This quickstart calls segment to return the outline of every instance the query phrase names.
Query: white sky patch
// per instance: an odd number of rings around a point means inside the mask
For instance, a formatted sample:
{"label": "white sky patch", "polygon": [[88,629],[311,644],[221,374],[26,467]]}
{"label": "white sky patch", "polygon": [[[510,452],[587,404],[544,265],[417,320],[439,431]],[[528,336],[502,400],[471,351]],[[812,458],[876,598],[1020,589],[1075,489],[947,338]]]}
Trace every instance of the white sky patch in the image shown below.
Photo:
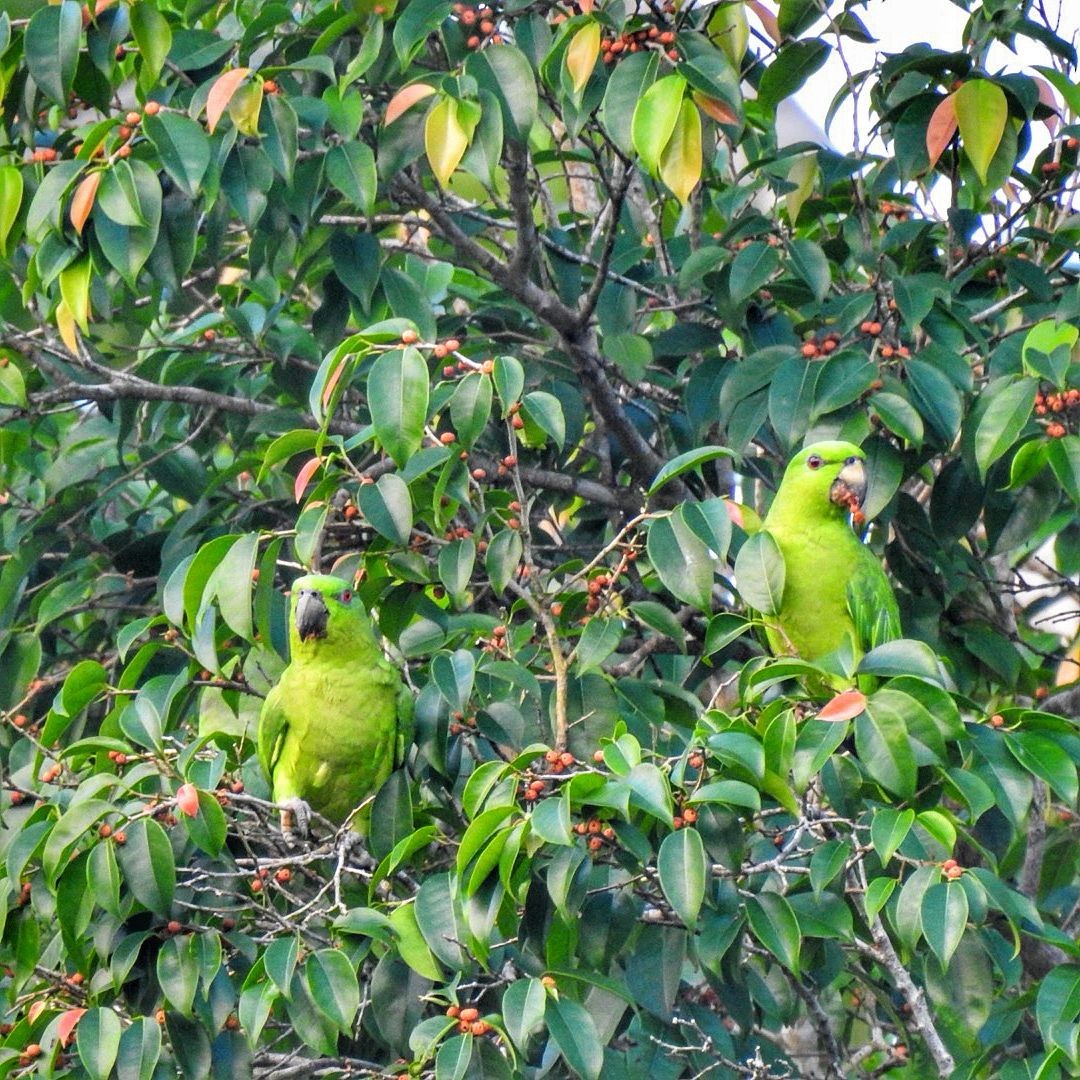
{"label": "white sky patch", "polygon": [[[874,68],[881,53],[897,53],[916,42],[926,42],[937,49],[959,50],[969,15],[949,0],[872,0],[864,7],[852,8],[878,42],[866,45],[843,38],[843,55],[853,74]],[[814,75],[796,96],[795,102],[805,114],[808,128],[796,138],[814,138],[810,131],[815,126],[820,133],[833,98],[846,80],[844,65],[835,49],[824,67]],[[1034,65],[1053,66],[1053,57],[1042,44],[1017,35],[1015,53],[999,43],[991,49],[987,66],[990,74],[1022,72],[1032,74]],[[1075,46],[1080,42],[1080,0],[1045,0],[1043,5],[1057,35]],[[828,141],[838,150],[847,152],[855,148],[852,100],[848,98],[833,117],[828,130]],[[861,89],[857,132],[860,147],[879,153],[886,149],[879,141],[871,140],[872,122],[867,105],[870,90],[868,84]],[[1047,144],[1051,136],[1043,123],[1033,125],[1031,157]],[[825,24],[819,21],[808,33],[820,33]]]}

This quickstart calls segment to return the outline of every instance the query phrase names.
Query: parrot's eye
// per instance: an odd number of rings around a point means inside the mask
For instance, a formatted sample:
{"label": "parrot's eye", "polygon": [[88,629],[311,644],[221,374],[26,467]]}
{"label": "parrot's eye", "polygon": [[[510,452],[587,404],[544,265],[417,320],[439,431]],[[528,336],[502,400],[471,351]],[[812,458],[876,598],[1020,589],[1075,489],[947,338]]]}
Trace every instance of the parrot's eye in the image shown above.
{"label": "parrot's eye", "polygon": [[351,590],[345,589],[340,595],[340,601],[346,604],[350,602],[353,594]]}
{"label": "parrot's eye", "polygon": [[845,465],[849,466],[855,464],[859,459],[855,456],[849,456],[845,461]]}
{"label": "parrot's eye", "polygon": [[810,469],[815,470],[819,469],[824,463],[823,459],[818,455],[811,455],[807,460],[807,465]]}

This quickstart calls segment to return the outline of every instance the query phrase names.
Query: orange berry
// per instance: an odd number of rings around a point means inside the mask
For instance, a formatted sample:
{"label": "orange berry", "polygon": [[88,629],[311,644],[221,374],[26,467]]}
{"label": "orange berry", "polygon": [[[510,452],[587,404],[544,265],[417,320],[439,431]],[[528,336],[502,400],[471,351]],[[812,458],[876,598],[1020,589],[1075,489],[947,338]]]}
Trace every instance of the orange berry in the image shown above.
{"label": "orange berry", "polygon": [[490,359],[482,361],[481,368],[481,373],[489,375],[493,373],[494,367],[494,361]]}
{"label": "orange berry", "polygon": [[466,47],[472,50],[478,49],[481,43],[481,38],[477,35],[472,35],[466,40]]}
{"label": "orange berry", "polygon": [[126,158],[130,156],[131,152],[131,145],[126,143],[117,149],[117,156],[121,158]]}
{"label": "orange berry", "polygon": [[98,834],[100,838],[105,839],[112,835],[112,826],[108,823],[103,823],[98,830]]}
{"label": "orange berry", "polygon": [[605,759],[603,750],[598,749],[593,752],[593,761],[597,763],[603,763]]}
{"label": "orange berry", "polygon": [[673,827],[677,830],[682,828],[684,824],[684,819],[680,816],[675,816],[673,819]]}
{"label": "orange berry", "polygon": [[563,752],[559,759],[561,764],[565,767],[569,767],[575,764],[575,758],[573,754],[569,752]]}
{"label": "orange berry", "polygon": [[471,475],[474,480],[481,481],[486,479],[487,474],[485,469],[481,468],[476,468],[472,470]]}
{"label": "orange berry", "polygon": [[122,831],[118,831],[113,834],[114,843],[123,846],[126,842],[126,834]]}
{"label": "orange berry", "polygon": [[588,848],[592,851],[597,851],[601,849],[603,845],[603,839],[599,836],[593,836],[588,841]]}
{"label": "orange berry", "polygon": [[812,342],[806,342],[801,348],[801,353],[804,358],[815,358],[818,354],[818,346]]}
{"label": "orange berry", "polygon": [[125,140],[131,137],[132,133],[132,128],[126,124],[118,126],[117,133],[120,138]]}
{"label": "orange berry", "polygon": [[957,861],[953,858],[949,858],[942,863],[941,867],[943,871],[947,871],[958,865]]}
{"label": "orange berry", "polygon": [[279,87],[275,80],[267,79],[263,82],[264,93],[273,95],[279,93]]}
{"label": "orange berry", "polygon": [[555,617],[559,617],[563,610],[563,604],[560,602],[555,602],[551,604],[551,614]]}
{"label": "orange berry", "polygon": [[456,440],[456,434],[450,430],[440,435],[440,442],[445,445],[449,445]]}
{"label": "orange berry", "polygon": [[150,116],[155,116],[161,111],[161,104],[156,101],[148,101],[144,107],[144,114]]}
{"label": "orange berry", "polygon": [[514,415],[512,419],[512,427],[516,430],[522,430],[525,426],[524,419],[518,415]]}
{"label": "orange berry", "polygon": [[125,123],[133,127],[138,125],[141,120],[141,116],[139,112],[131,111],[126,114]]}
{"label": "orange berry", "polygon": [[292,874],[290,868],[286,867],[281,867],[276,872],[274,876],[276,881],[281,884],[284,884],[290,881]]}
{"label": "orange berry", "polygon": [[546,975],[541,978],[542,985],[547,988],[554,988],[556,985],[556,981],[554,977],[550,975]]}
{"label": "orange berry", "polygon": [[250,888],[252,892],[257,893],[261,892],[263,888],[263,881],[257,877],[250,881]]}
{"label": "orange berry", "polygon": [[446,1008],[445,1014],[447,1017],[454,1018],[458,1017],[460,1010],[459,1006],[455,1004],[452,1004]]}
{"label": "orange berry", "polygon": [[682,816],[685,823],[692,824],[697,821],[697,810],[691,807],[688,807],[683,810]]}
{"label": "orange berry", "polygon": [[167,923],[166,929],[167,933],[174,935],[180,933],[183,928],[181,923],[176,920],[172,920]]}
{"label": "orange berry", "polygon": [[419,339],[419,334],[414,330],[408,329],[403,331],[400,339],[402,343],[408,345],[415,344]]}
{"label": "orange berry", "polygon": [[473,1007],[468,1007],[460,1010],[459,1016],[461,1020],[467,1023],[471,1023],[479,1018],[479,1012],[477,1008]]}

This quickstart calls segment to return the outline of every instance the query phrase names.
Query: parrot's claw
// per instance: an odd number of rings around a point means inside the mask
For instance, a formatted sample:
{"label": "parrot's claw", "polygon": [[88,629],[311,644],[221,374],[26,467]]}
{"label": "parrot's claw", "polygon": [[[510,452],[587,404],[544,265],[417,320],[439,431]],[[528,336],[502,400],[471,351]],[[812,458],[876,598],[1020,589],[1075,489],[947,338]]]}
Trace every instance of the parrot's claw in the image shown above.
{"label": "parrot's claw", "polygon": [[311,815],[311,809],[305,801],[299,798],[294,798],[284,802],[281,814],[281,822],[282,832],[286,842],[290,847],[294,846],[301,840],[310,835]]}
{"label": "parrot's claw", "polygon": [[351,861],[362,870],[372,870],[376,867],[377,863],[373,856],[368,852],[362,837],[354,831],[350,829],[344,831],[339,837],[339,846],[343,859]]}

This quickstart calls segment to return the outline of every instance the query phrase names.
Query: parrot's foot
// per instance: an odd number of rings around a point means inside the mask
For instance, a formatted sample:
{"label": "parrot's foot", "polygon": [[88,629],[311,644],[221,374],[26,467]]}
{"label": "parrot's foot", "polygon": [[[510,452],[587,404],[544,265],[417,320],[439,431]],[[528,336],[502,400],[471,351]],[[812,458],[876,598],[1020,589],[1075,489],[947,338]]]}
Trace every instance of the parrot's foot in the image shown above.
{"label": "parrot's foot", "polygon": [[370,871],[377,867],[377,862],[367,849],[362,836],[349,828],[339,835],[338,846],[342,859],[351,862],[361,870]]}
{"label": "parrot's foot", "polygon": [[305,801],[299,798],[292,798],[282,804],[281,821],[282,833],[287,844],[291,847],[295,845],[310,834],[311,816],[311,809]]}

